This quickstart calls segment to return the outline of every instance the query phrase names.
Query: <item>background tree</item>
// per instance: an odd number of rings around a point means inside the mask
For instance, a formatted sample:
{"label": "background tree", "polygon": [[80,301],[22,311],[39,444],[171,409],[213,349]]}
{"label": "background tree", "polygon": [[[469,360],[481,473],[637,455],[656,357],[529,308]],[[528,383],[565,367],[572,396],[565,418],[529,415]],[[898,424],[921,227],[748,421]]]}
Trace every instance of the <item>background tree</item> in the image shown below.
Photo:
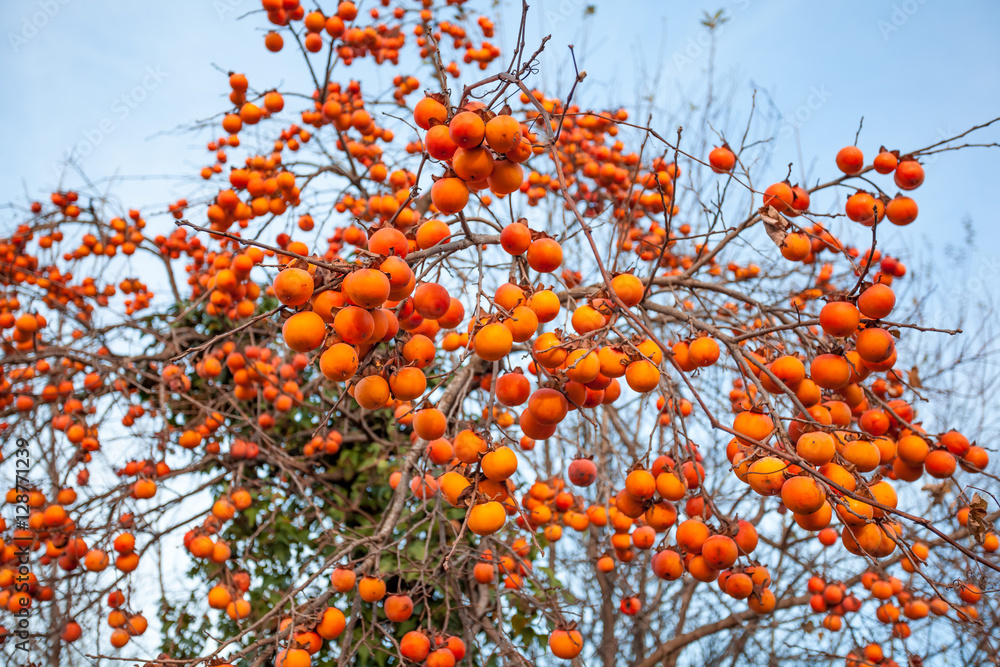
{"label": "background tree", "polygon": [[[920,162],[945,151],[994,146],[976,139],[994,120],[929,146],[873,151],[857,135],[816,183],[759,183],[775,127],[752,103],[738,122],[723,110],[709,78],[707,101],[669,134],[623,108],[582,109],[573,100],[587,73],[573,69],[563,98],[534,88],[542,44],[494,45],[492,20],[464,2],[306,8],[294,0],[266,0],[266,48],[309,70],[312,90],[279,90],[239,73],[228,73],[229,108],[190,129],[213,136],[197,193],[160,209],[122,209],[94,188],[58,192],[20,212],[0,245],[5,479],[11,511],[3,525],[0,583],[9,657],[65,666],[135,658],[165,665],[534,664],[841,663],[996,662],[996,468],[976,438],[990,434],[993,340],[923,322],[928,278],[903,265],[890,244],[919,214],[913,195],[926,176]],[[350,74],[391,63],[411,69],[383,92]]]}

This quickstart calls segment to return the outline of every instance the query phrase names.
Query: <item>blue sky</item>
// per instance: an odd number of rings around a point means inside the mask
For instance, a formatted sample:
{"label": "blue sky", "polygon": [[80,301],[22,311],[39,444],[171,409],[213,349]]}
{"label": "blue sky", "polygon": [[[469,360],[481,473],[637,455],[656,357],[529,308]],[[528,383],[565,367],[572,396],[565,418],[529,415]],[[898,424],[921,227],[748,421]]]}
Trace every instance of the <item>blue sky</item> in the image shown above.
{"label": "blue sky", "polygon": [[[841,146],[852,143],[861,115],[865,119],[860,144],[870,156],[880,144],[901,149],[923,146],[1000,114],[1000,44],[994,39],[1000,23],[1000,4],[989,2],[944,3],[939,0],[823,3],[747,0],[696,2],[535,0],[528,23],[530,43],[551,32],[538,80],[561,92],[571,83],[566,44],[575,44],[580,65],[589,75],[579,92],[579,100],[632,104],[640,93],[655,91],[662,106],[677,109],[702,85],[709,62],[707,32],[699,23],[704,12],[723,9],[730,19],[718,33],[716,80],[733,84],[732,106],[738,118],[749,109],[751,86],[759,89],[758,105],[768,105],[785,119],[778,134],[771,171],[758,176],[762,182],[781,179],[788,162],[799,162],[798,134],[809,175],[833,175],[833,155]],[[113,188],[126,206],[164,204],[191,193],[190,174],[205,163],[207,134],[165,134],[190,121],[214,115],[226,107],[224,70],[244,70],[256,88],[298,84],[301,66],[291,53],[272,54],[263,50],[261,17],[237,18],[260,7],[255,0],[178,0],[156,3],[124,3],[105,0],[21,0],[0,4],[0,22],[5,28],[0,54],[8,96],[0,110],[8,158],[0,164],[0,202],[26,202],[60,183],[79,185],[78,174],[63,175],[62,163],[72,150],[90,179],[124,178]],[[943,245],[959,235],[957,221],[971,215],[979,240],[997,241],[990,196],[995,174],[996,149],[944,155],[927,167],[927,183],[917,192],[922,217],[911,227],[886,233],[906,234],[906,245]],[[507,11],[498,22],[499,43],[505,48],[517,29],[517,12]],[[410,74],[418,68],[403,65],[376,73],[385,86],[395,73]],[[674,130],[669,118],[659,117],[653,125],[666,135]],[[980,141],[1000,141],[1000,128],[981,132]],[[135,176],[182,177],[177,179],[131,180]]]}

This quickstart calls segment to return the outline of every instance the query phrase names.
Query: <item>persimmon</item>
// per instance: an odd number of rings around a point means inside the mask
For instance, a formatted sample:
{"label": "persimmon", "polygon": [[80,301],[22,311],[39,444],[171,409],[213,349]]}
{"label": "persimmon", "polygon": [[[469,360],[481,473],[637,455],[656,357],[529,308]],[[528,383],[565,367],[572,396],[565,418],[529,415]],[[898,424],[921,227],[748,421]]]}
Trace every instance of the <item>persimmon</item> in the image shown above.
{"label": "persimmon", "polygon": [[414,107],[413,115],[415,124],[422,129],[427,130],[432,128],[431,122],[446,123],[448,113],[446,107],[433,97],[427,96],[418,101]]}
{"label": "persimmon", "polygon": [[360,406],[369,410],[375,410],[387,405],[390,397],[390,389],[388,384],[382,377],[375,375],[362,378],[354,387],[354,396]]}
{"label": "persimmon", "polygon": [[845,212],[848,218],[863,225],[870,227],[880,220],[884,217],[884,205],[880,200],[876,199],[871,195],[863,191],[859,191],[848,198],[845,207]]}
{"label": "persimmon", "polygon": [[723,535],[714,535],[707,538],[702,545],[701,554],[709,565],[717,570],[722,570],[730,567],[735,563],[738,556],[738,548],[735,541],[731,538]]}
{"label": "persimmon", "polygon": [[764,206],[771,206],[780,212],[786,212],[791,209],[794,198],[794,194],[790,185],[784,181],[770,185],[764,192],[763,203]]}
{"label": "persimmon", "polygon": [[399,230],[389,227],[385,227],[375,231],[368,240],[368,249],[377,255],[396,256],[404,258],[408,255],[409,247],[406,238]]}
{"label": "persimmon", "polygon": [[836,157],[837,168],[847,175],[855,175],[860,174],[864,166],[864,159],[862,151],[855,146],[848,146],[840,150]]}
{"label": "persimmon", "polygon": [[916,160],[903,158],[897,165],[894,174],[894,182],[900,189],[909,191],[918,188],[923,182],[925,174],[922,166]]}
{"label": "persimmon", "polygon": [[423,369],[429,366],[433,362],[436,352],[435,346],[432,340],[423,334],[415,334],[403,345],[402,354],[405,361],[410,363],[419,369]]}
{"label": "persimmon", "polygon": [[561,308],[558,296],[550,290],[539,290],[532,294],[528,299],[526,305],[534,311],[540,323],[545,323],[550,322],[558,316]]}
{"label": "persimmon", "polygon": [[591,349],[581,348],[571,351],[565,358],[565,373],[568,378],[582,384],[586,384],[595,380],[600,375],[600,362],[596,352]]}
{"label": "persimmon", "polygon": [[851,366],[843,356],[831,354],[822,354],[815,357],[810,365],[810,377],[816,384],[825,389],[835,390],[840,389],[849,383],[851,376]]}
{"label": "persimmon", "polygon": [[110,638],[110,643],[116,648],[121,648],[129,642],[130,637],[128,632],[120,628],[112,631]]}
{"label": "persimmon", "polygon": [[463,304],[456,297],[451,297],[448,309],[441,317],[436,320],[438,326],[442,329],[452,329],[458,327],[461,323],[465,316],[465,310]]}
{"label": "persimmon", "polygon": [[956,470],[957,465],[955,457],[951,452],[941,449],[936,449],[928,452],[923,462],[924,468],[931,476],[938,478],[946,478],[952,476]]}
{"label": "persimmon", "polygon": [[631,496],[641,499],[648,499],[653,497],[656,489],[656,484],[654,476],[648,471],[643,469],[637,469],[630,472],[627,476],[625,482],[625,488]]}
{"label": "persimmon", "polygon": [[910,465],[919,465],[924,463],[929,453],[929,446],[926,440],[916,435],[907,435],[898,439],[896,443],[896,448],[897,456],[904,462]]}
{"label": "persimmon", "polygon": [[951,430],[941,435],[940,442],[948,451],[957,456],[962,456],[967,453],[971,445],[969,441],[964,435],[957,431]]}
{"label": "persimmon", "polygon": [[458,147],[451,138],[450,132],[447,125],[437,125],[430,128],[425,137],[424,142],[427,152],[431,158],[442,161],[450,161],[455,155]]}
{"label": "persimmon", "polygon": [[458,148],[452,159],[452,167],[457,175],[464,180],[473,182],[485,179],[491,175],[494,169],[494,160],[491,152],[485,146],[467,149]]}
{"label": "persimmon", "polygon": [[492,171],[487,177],[487,182],[491,190],[496,194],[501,196],[510,194],[519,190],[524,180],[524,172],[521,165],[508,159],[495,161]]}
{"label": "persimmon", "polygon": [[985,470],[989,462],[989,456],[987,452],[984,448],[977,446],[972,446],[962,457],[963,461],[974,468],[981,470]]}
{"label": "persimmon", "polygon": [[405,659],[415,662],[423,662],[430,653],[431,645],[430,639],[424,634],[418,631],[410,631],[405,634],[400,641],[400,651]]}
{"label": "persimmon", "polygon": [[465,463],[475,463],[479,461],[479,456],[487,451],[487,443],[478,435],[474,431],[466,429],[458,433],[453,442],[456,457],[461,461]]}
{"label": "persimmon", "polygon": [[808,237],[804,234],[798,232],[794,232],[786,235],[780,247],[780,251],[783,257],[790,261],[801,261],[807,258],[811,252],[811,245]]}
{"label": "persimmon", "polygon": [[316,627],[316,633],[322,638],[328,640],[333,640],[338,638],[343,632],[346,627],[346,619],[343,613],[338,609],[334,607],[327,607],[320,617],[320,621]]}
{"label": "persimmon", "polygon": [[345,592],[353,589],[356,582],[356,574],[352,569],[338,567],[334,569],[331,575],[331,581],[334,588],[340,592]]}
{"label": "persimmon", "polygon": [[[806,373],[804,364],[797,358],[786,354],[772,362],[769,367],[770,372],[787,387],[792,390],[796,390],[805,378]],[[761,384],[767,390],[776,394],[780,388],[771,379],[770,375],[761,373]]]}
{"label": "persimmon", "polygon": [[579,458],[573,460],[569,465],[567,472],[570,482],[575,485],[583,487],[590,486],[596,480],[598,471],[596,464],[590,459],[583,458]]}
{"label": "persimmon", "polygon": [[483,473],[489,480],[496,481],[502,481],[507,479],[512,476],[517,469],[518,465],[517,456],[509,447],[502,446],[486,453],[481,460],[481,469]]}
{"label": "persimmon", "polygon": [[531,393],[530,381],[520,372],[511,372],[503,375],[498,378],[496,382],[496,395],[498,400],[503,404],[507,406],[513,407],[521,405],[528,400]]}
{"label": "persimmon", "polygon": [[695,519],[688,519],[678,525],[676,535],[676,539],[679,546],[687,552],[696,554],[700,553],[705,542],[710,536],[710,530],[703,522]]}
{"label": "persimmon", "polygon": [[894,337],[884,329],[870,326],[859,333],[855,342],[857,352],[863,361],[867,363],[880,363],[889,358],[895,349]]}
{"label": "persimmon", "polygon": [[[178,502],[173,491],[210,470],[205,503],[181,497],[194,513],[176,536],[197,564],[213,623],[228,631],[272,622],[271,662],[294,665],[345,637],[349,619],[326,600],[332,594],[383,607],[383,647],[404,663],[448,667],[468,657],[458,629],[483,640],[483,656],[521,628],[520,621],[434,611],[414,620],[414,601],[461,607],[435,566],[482,587],[479,598],[511,601],[553,622],[550,659],[583,659],[582,642],[602,616],[583,601],[544,595],[553,584],[545,558],[590,550],[558,566],[614,585],[621,615],[671,611],[648,594],[642,567],[666,581],[714,582],[729,599],[746,600],[746,616],[788,608],[774,620],[779,633],[811,609],[830,633],[863,625],[866,611],[904,639],[912,621],[951,613],[946,600],[931,596],[955,554],[944,539],[933,555],[904,526],[914,515],[893,510],[931,493],[927,520],[954,518],[974,560],[1000,549],[971,492],[968,476],[991,472],[988,453],[961,424],[962,405],[943,416],[922,405],[946,355],[912,355],[924,327],[901,321],[893,306],[913,275],[881,235],[868,251],[854,246],[858,234],[810,215],[810,187],[783,181],[758,192],[760,161],[742,162],[725,142],[690,163],[691,177],[649,142],[625,109],[588,108],[510,77],[487,76],[503,61],[495,24],[468,2],[357,5],[346,0],[324,11],[295,0],[261,0],[266,47],[281,49],[287,29],[305,55],[326,52],[338,66],[303,90],[231,73],[222,82],[223,102],[192,174],[204,192],[166,204],[178,227],[151,224],[160,207],[111,211],[93,191],[60,190],[11,209],[16,217],[0,241],[0,329],[4,334],[0,405],[12,435],[52,432],[27,447],[50,463],[53,485],[6,493],[7,503],[28,506],[23,526],[0,527],[0,608],[47,613],[72,579],[75,611],[98,608],[94,575],[111,567],[128,579],[158,539],[171,540],[172,523],[152,521]],[[867,168],[860,148],[848,146],[811,182],[824,202],[834,185],[847,185],[843,214],[863,225],[912,225],[925,169],[912,156],[882,149]],[[267,613],[269,560],[258,543],[276,534],[276,554],[291,573],[329,548],[351,560],[329,561],[330,591],[310,586],[293,615]],[[124,647],[148,625],[134,600],[115,590],[106,600],[111,646]],[[847,665],[891,664],[879,645],[826,635],[829,655],[847,654]],[[725,195],[751,186],[765,208],[740,224],[723,216]],[[961,628],[978,631],[980,594],[952,585]],[[156,254],[171,267],[167,288],[149,282],[138,249]],[[715,172],[719,199],[706,214],[690,191]],[[80,640],[84,619],[54,613],[63,641]],[[118,422],[141,441],[132,456],[112,434]],[[746,243],[755,238],[778,244],[761,262]],[[101,516],[102,499],[128,504],[122,515]],[[782,601],[762,558],[780,566]],[[364,643],[349,642],[341,661],[357,662]],[[28,570],[14,568],[18,549],[34,552]],[[403,65],[378,84],[369,68]],[[891,174],[902,194],[892,197],[878,176]],[[724,440],[713,444],[703,427],[721,424]],[[855,582],[879,602],[863,608]],[[384,557],[399,537],[402,560]],[[413,111],[401,120],[386,105]]]}
{"label": "persimmon", "polygon": [[334,318],[333,327],[337,335],[348,345],[356,345],[366,342],[375,331],[375,321],[371,312],[356,306],[347,306],[338,311]]}
{"label": "persimmon", "polygon": [[326,378],[338,382],[343,382],[353,377],[359,367],[359,359],[355,348],[345,343],[337,343],[323,351],[319,361],[321,371]]}
{"label": "persimmon", "polygon": [[583,644],[583,638],[581,633],[574,629],[563,629],[557,628],[550,633],[548,640],[548,645],[554,656],[566,660],[571,660],[575,658],[582,652]]}
{"label": "persimmon", "polygon": [[555,239],[547,238],[539,238],[530,244],[527,251],[527,260],[530,267],[536,271],[543,273],[549,273],[556,270],[562,265],[563,257],[563,252],[561,246]]}
{"label": "persimmon", "polygon": [[459,148],[468,149],[477,147],[484,141],[486,126],[481,117],[476,113],[469,111],[464,111],[455,115],[449,123],[449,129],[452,140]]}
{"label": "persimmon", "polygon": [[358,595],[366,602],[373,603],[383,599],[386,593],[386,584],[381,578],[366,576],[361,578],[358,584]]}
{"label": "persimmon", "polygon": [[283,47],[283,39],[280,34],[274,31],[269,31],[265,37],[265,45],[268,50],[272,52],[279,52]]}
{"label": "persimmon", "polygon": [[516,256],[520,256],[526,252],[531,243],[531,233],[527,226],[520,222],[514,222],[505,226],[502,231],[500,237],[500,242],[503,249],[509,254]]}
{"label": "persimmon", "polygon": [[836,337],[845,337],[850,336],[856,332],[860,321],[861,314],[854,305],[844,301],[834,301],[826,304],[822,309],[819,317],[821,326],[826,334]]}
{"label": "persimmon", "polygon": [[431,196],[433,204],[443,215],[454,215],[464,209],[469,199],[469,188],[461,178],[446,177],[436,181],[431,189]]}
{"label": "persimmon", "polygon": [[873,161],[874,169],[880,174],[887,174],[892,172],[896,167],[898,163],[898,158],[894,153],[886,150],[881,150]]}
{"label": "persimmon", "polygon": [[900,195],[886,203],[886,216],[893,225],[903,226],[908,225],[916,220],[918,213],[918,208],[916,203],[913,199]]}
{"label": "persimmon", "polygon": [[436,219],[431,219],[421,225],[418,229],[416,235],[417,246],[421,249],[428,249],[440,243],[446,243],[450,237],[450,230],[447,225],[443,221]]}
{"label": "persimmon", "polygon": [[311,311],[305,311],[294,314],[285,321],[282,328],[282,335],[288,347],[297,352],[308,352],[318,348],[326,337],[326,324],[319,315]]}
{"label": "persimmon", "polygon": [[436,320],[444,316],[448,311],[451,305],[451,297],[446,288],[436,283],[425,283],[420,284],[415,290],[413,298],[414,310],[426,319]]}
{"label": "persimmon", "polygon": [[405,367],[399,369],[389,377],[389,384],[393,397],[399,400],[408,401],[413,400],[421,396],[426,389],[427,385],[426,376],[423,371],[418,368],[410,367]]}
{"label": "persimmon", "polygon": [[485,503],[475,505],[469,509],[467,520],[469,529],[474,533],[481,536],[493,534],[502,528],[506,520],[506,512],[502,504],[496,501],[489,501]]}
{"label": "persimmon", "polygon": [[633,390],[640,393],[647,393],[654,390],[658,386],[660,377],[660,372],[650,361],[643,359],[639,359],[629,364],[626,368],[625,373],[626,381]]}
{"label": "persimmon", "polygon": [[785,481],[785,472],[788,464],[775,456],[766,456],[751,464],[748,473],[747,480],[752,489],[761,495],[767,496],[779,494]]}
{"label": "persimmon", "polygon": [[726,146],[721,146],[713,148],[709,155],[709,163],[713,171],[717,173],[727,173],[731,171],[735,165],[736,161],[736,157],[730,149]]}
{"label": "persimmon", "polygon": [[416,434],[423,439],[429,441],[434,440],[443,436],[447,428],[447,420],[443,412],[436,408],[425,408],[415,412],[413,418],[413,427]]}
{"label": "persimmon", "polygon": [[689,351],[691,362],[697,367],[702,368],[714,365],[720,356],[720,351],[718,343],[714,339],[707,337],[700,337],[691,342],[689,346]]}
{"label": "persimmon", "polygon": [[847,441],[840,452],[844,459],[855,466],[856,469],[861,472],[869,472],[876,469],[881,463],[881,456],[878,447],[871,441],[860,439]]}
{"label": "persimmon", "polygon": [[282,304],[293,307],[300,306],[306,303],[312,295],[314,287],[313,279],[309,272],[302,269],[292,268],[286,268],[276,276],[273,285],[275,295]]}
{"label": "persimmon", "polygon": [[473,344],[476,355],[487,361],[497,361],[503,358],[511,351],[514,340],[512,333],[504,324],[494,322],[483,327],[473,336]]}
{"label": "persimmon", "polygon": [[520,144],[522,137],[520,123],[508,115],[498,115],[485,124],[485,139],[490,148],[497,153],[508,153]]}
{"label": "persimmon", "polygon": [[395,623],[402,623],[409,619],[413,611],[413,600],[407,595],[391,595],[385,598],[384,605],[384,611],[387,619]]}
{"label": "persimmon", "polygon": [[740,442],[746,445],[751,445],[754,441],[764,442],[769,438],[774,428],[773,421],[769,415],[751,411],[741,411],[735,418],[733,428]]}
{"label": "persimmon", "polygon": [[447,648],[440,648],[431,652],[428,656],[425,663],[426,667],[453,667],[456,663],[455,655]]}
{"label": "persimmon", "polygon": [[882,284],[876,284],[863,291],[857,301],[858,308],[865,317],[875,320],[881,319],[887,317],[892,310],[895,304],[895,295],[891,288]]}
{"label": "persimmon", "polygon": [[789,510],[796,514],[808,515],[818,511],[826,500],[826,495],[821,487],[812,477],[799,475],[789,478],[782,484],[780,493],[782,501]]}
{"label": "persimmon", "polygon": [[373,308],[381,305],[388,299],[391,287],[388,277],[382,271],[375,269],[361,269],[348,275],[344,280],[344,290],[353,303],[363,308]]}

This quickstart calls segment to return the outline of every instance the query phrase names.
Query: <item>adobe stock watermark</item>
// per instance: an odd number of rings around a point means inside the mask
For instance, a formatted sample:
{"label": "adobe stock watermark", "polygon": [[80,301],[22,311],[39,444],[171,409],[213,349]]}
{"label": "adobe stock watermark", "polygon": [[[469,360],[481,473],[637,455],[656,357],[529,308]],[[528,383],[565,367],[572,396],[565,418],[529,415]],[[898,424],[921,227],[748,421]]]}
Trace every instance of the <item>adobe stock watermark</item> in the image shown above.
{"label": "adobe stock watermark", "polygon": [[927,0],[905,0],[902,2],[893,4],[891,13],[887,19],[879,19],[876,24],[884,42],[888,42],[892,35],[901,30],[904,25],[926,4]]}
{"label": "adobe stock watermark", "polygon": [[[28,531],[30,510],[28,503],[31,487],[28,476],[31,465],[30,453],[28,449],[29,442],[22,438],[17,438],[14,452],[15,468],[14,531]],[[31,580],[30,559],[31,552],[30,541],[26,543],[15,539],[17,568],[14,578],[14,595],[28,594]],[[19,653],[28,653],[29,649],[31,606],[28,603],[13,613],[16,620],[16,628],[13,633],[18,639],[14,646]]]}
{"label": "adobe stock watermark", "polygon": [[1000,255],[994,255],[984,258],[984,262],[977,266],[972,275],[965,279],[962,289],[950,291],[951,296],[946,301],[946,307],[953,308],[953,312],[962,312],[961,308],[966,305],[969,300],[969,295],[988,293],[993,289],[1000,276]]}
{"label": "adobe stock watermark", "polygon": [[[934,142],[928,142],[935,144],[948,141],[955,137],[956,133],[951,126],[943,127],[938,126],[935,137]],[[922,165],[927,166],[934,164],[943,153],[941,152],[937,152],[918,156],[918,159]],[[945,147],[941,146],[939,149]]]}
{"label": "adobe stock watermark", "polygon": [[110,105],[110,114],[101,119],[95,126],[81,132],[81,139],[67,149],[62,159],[53,165],[53,170],[58,177],[65,164],[72,163],[91,155],[132,113],[140,105],[160,86],[168,74],[159,65],[147,67],[140,81],[125,93],[114,98]]}
{"label": "adobe stock watermark", "polygon": [[790,115],[784,116],[778,135],[785,139],[793,138],[796,131],[813,118],[814,114],[822,108],[833,96],[833,92],[827,89],[825,83],[818,86],[812,86],[809,94],[803,104],[797,106]]}
{"label": "adobe stock watermark", "polygon": [[212,0],[212,7],[216,14],[218,19],[222,20],[230,16],[235,16],[239,7],[244,4],[245,0]]}
{"label": "adobe stock watermark", "polygon": [[545,23],[543,24],[547,31],[556,25],[576,16],[581,9],[585,17],[596,13],[596,3],[592,0],[560,0],[553,10],[547,6],[544,10]]}
{"label": "adobe stock watermark", "polygon": [[39,0],[31,12],[22,16],[21,21],[16,30],[8,31],[8,40],[14,53],[17,53],[44,29],[61,11],[71,0]]}

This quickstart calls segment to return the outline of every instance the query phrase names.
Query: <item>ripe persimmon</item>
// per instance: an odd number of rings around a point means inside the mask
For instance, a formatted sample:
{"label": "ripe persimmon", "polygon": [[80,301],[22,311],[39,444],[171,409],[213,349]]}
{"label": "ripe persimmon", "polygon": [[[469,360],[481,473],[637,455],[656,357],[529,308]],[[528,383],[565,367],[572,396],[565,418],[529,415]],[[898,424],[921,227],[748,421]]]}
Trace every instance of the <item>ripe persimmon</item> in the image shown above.
{"label": "ripe persimmon", "polygon": [[326,349],[320,357],[319,363],[321,372],[328,379],[339,382],[343,382],[353,377],[358,368],[359,361],[356,349],[352,346],[345,343],[337,343]]}
{"label": "ripe persimmon", "polygon": [[510,329],[503,324],[494,322],[481,328],[473,337],[473,344],[476,355],[487,361],[497,361],[505,357],[511,350],[514,340]]}
{"label": "ripe persimmon", "polygon": [[447,119],[448,112],[444,105],[432,97],[428,96],[418,101],[414,107],[414,111],[413,115],[415,124],[422,129],[429,130],[432,126],[432,122],[445,123]]}
{"label": "ripe persimmon", "polygon": [[497,153],[508,153],[520,144],[522,136],[520,125],[515,119],[508,115],[498,115],[491,119],[485,126],[485,139],[490,148]]}
{"label": "ripe persimmon", "polygon": [[461,178],[447,177],[436,181],[431,189],[432,202],[439,212],[445,215],[455,214],[464,209],[469,199],[469,188]]}
{"label": "ripe persimmon", "polygon": [[713,148],[709,155],[709,162],[713,171],[717,173],[727,173],[731,171],[735,165],[736,158],[732,151],[726,145]]}
{"label": "ripe persimmon", "polygon": [[282,334],[287,346],[297,352],[308,352],[318,348],[326,337],[326,324],[319,315],[311,311],[305,311],[294,314],[285,321],[282,328]]}
{"label": "ripe persimmon", "polygon": [[575,658],[582,652],[583,644],[583,638],[581,633],[574,629],[563,629],[557,628],[550,633],[548,640],[548,645],[554,656],[566,660],[571,660]]}
{"label": "ripe persimmon", "polygon": [[857,308],[852,303],[841,301],[833,301],[826,304],[820,312],[819,320],[824,332],[831,336],[838,337],[847,337],[856,332],[859,324],[861,315]]}
{"label": "ripe persimmon", "polygon": [[391,287],[388,276],[380,270],[376,269],[361,269],[345,276],[343,287],[344,291],[353,303],[360,307],[370,309],[381,305],[388,299]]}
{"label": "ripe persimmon", "polygon": [[892,310],[895,304],[895,295],[891,288],[882,284],[875,284],[864,291],[858,298],[858,308],[865,317],[876,320],[884,318],[888,316]]}
{"label": "ripe persimmon", "polygon": [[536,271],[543,273],[549,273],[556,270],[562,265],[563,257],[563,252],[559,243],[554,239],[544,237],[533,241],[529,246],[527,252],[527,260],[530,267]]}
{"label": "ripe persimmon", "polygon": [[506,512],[502,504],[496,501],[489,501],[485,503],[475,505],[469,509],[467,520],[469,529],[474,533],[481,536],[493,534],[502,528],[506,520]]}
{"label": "ripe persimmon", "polygon": [[390,391],[388,383],[381,377],[376,375],[372,375],[363,378],[353,387],[355,399],[361,407],[370,410],[375,410],[387,405],[390,398]]}
{"label": "ripe persimmon", "polygon": [[864,164],[864,159],[862,151],[855,146],[847,146],[839,151],[836,157],[836,163],[838,168],[844,173],[848,175],[857,175],[863,170]]}
{"label": "ripe persimmon", "polygon": [[306,303],[312,295],[314,287],[313,276],[306,270],[295,268],[286,268],[279,273],[274,280],[273,287],[275,295],[281,303],[287,306],[297,307]]}

